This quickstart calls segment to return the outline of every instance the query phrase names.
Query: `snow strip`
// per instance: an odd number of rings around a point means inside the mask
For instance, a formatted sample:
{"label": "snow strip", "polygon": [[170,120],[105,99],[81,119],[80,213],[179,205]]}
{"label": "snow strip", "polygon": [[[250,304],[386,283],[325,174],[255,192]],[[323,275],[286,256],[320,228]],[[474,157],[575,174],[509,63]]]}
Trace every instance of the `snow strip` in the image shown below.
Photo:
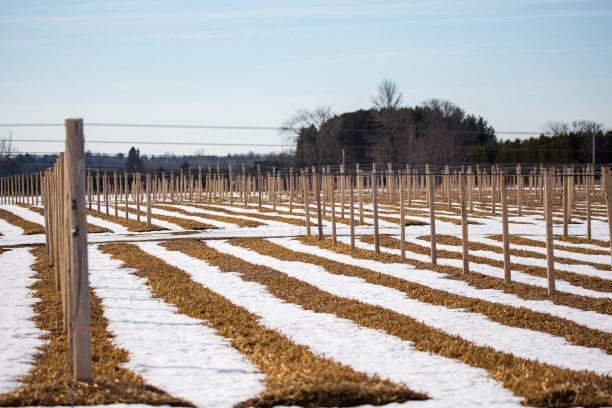
{"label": "snow strip", "polygon": [[402,340],[378,330],[361,327],[349,320],[339,318],[334,315],[304,310],[301,306],[286,302],[271,295],[264,286],[254,282],[243,281],[238,272],[224,272],[202,260],[196,259],[180,252],[170,251],[151,242],[137,243],[141,249],[186,272],[197,282],[230,300],[234,304],[240,306],[261,317],[260,322],[267,327],[278,331],[298,344],[307,346],[315,353],[350,366],[357,370],[406,384],[413,390],[427,393],[433,399],[426,401],[414,401],[404,404],[425,407],[437,407],[460,406],[464,407],[519,406],[521,401],[499,383],[491,379],[487,371],[469,366],[459,361],[415,350],[412,342]]}
{"label": "snow strip", "polygon": [[34,256],[29,252],[29,248],[18,248],[7,251],[0,255],[0,307],[0,333],[2,333],[2,343],[0,347],[0,393],[10,392],[20,387],[19,376],[27,375],[34,362],[34,357],[38,352],[37,348],[44,345],[44,341],[41,339],[45,332],[37,328],[32,319],[35,315],[32,305],[37,302],[28,287],[36,281],[33,277],[35,273],[30,267],[34,261]]}
{"label": "snow strip", "polygon": [[[246,216],[237,214],[230,214],[223,212],[219,211],[215,211],[205,210],[199,207],[186,205],[171,205],[174,207],[188,212],[212,215],[224,217],[232,217],[238,219],[259,222],[271,226],[282,226],[287,225],[287,223],[271,220],[259,219],[261,218]],[[179,215],[183,217],[189,218],[190,216],[183,214]],[[198,217],[194,217],[195,219],[200,218]]]}
{"label": "snow strip", "polygon": [[[554,266],[555,270],[571,272],[578,274],[605,279],[612,279],[612,273],[609,269],[604,271],[596,268],[590,265],[580,264],[565,264],[555,261]],[[511,264],[520,264],[530,266],[534,266],[547,268],[547,259],[510,255]],[[469,253],[471,256],[488,258],[489,259],[503,262],[504,254],[486,250],[470,250]],[[443,250],[460,254],[463,250],[458,246],[436,243],[436,249]],[[406,237],[406,242],[414,244],[425,248],[429,248],[429,242],[416,238]],[[588,262],[590,255],[582,254],[575,254],[570,257]],[[496,246],[503,246],[503,243],[498,242]],[[399,235],[393,238],[399,239]],[[612,289],[612,282],[609,287]],[[606,259],[609,263],[610,258]],[[514,249],[514,245],[510,248]]]}
{"label": "snow strip", "polygon": [[566,319],[587,327],[612,334],[612,316],[590,311],[585,311],[561,305],[557,305],[548,300],[525,300],[513,294],[508,294],[502,291],[494,289],[480,289],[470,286],[467,282],[451,279],[445,279],[448,275],[434,271],[417,269],[408,264],[394,263],[384,263],[372,260],[360,259],[314,246],[306,245],[292,238],[272,238],[268,240],[290,250],[309,254],[346,264],[367,269],[450,293],[495,303],[517,307],[522,307],[536,312],[545,313]]}
{"label": "snow strip", "polygon": [[17,226],[15,226],[2,219],[0,219],[0,233],[5,237],[11,237],[20,236],[24,234],[24,230],[21,228]]}
{"label": "snow strip", "polygon": [[[575,286],[563,280],[555,279],[555,287],[557,291],[583,296],[595,298],[605,298],[612,299],[612,293],[597,291]],[[512,269],[512,280],[517,282],[544,288],[548,287],[547,279],[517,271]],[[470,261],[469,265],[470,271],[497,278],[503,279],[504,276],[503,269],[480,263]],[[439,256],[436,262],[440,265],[445,265],[458,268],[462,268],[462,259],[456,259],[443,258]],[[410,251],[406,251],[406,258],[430,263],[430,259],[429,255],[418,254]],[[358,248],[374,251],[374,245],[366,243],[357,238],[354,245]],[[396,255],[400,255],[400,250],[381,246],[380,251]],[[350,244],[350,237],[338,237],[338,241],[346,244]]]}
{"label": "snow strip", "polygon": [[0,205],[0,208],[4,209],[28,221],[36,223],[44,226],[44,217],[37,213],[26,208],[16,205]]}
{"label": "snow strip", "polygon": [[516,356],[574,370],[589,370],[605,375],[612,372],[612,357],[600,349],[572,345],[563,338],[540,332],[521,328],[507,326],[490,320],[484,315],[465,311],[465,309],[450,309],[409,298],[401,291],[383,286],[368,283],[361,278],[331,274],[323,267],[303,262],[285,261],[221,241],[206,241],[207,245],[223,253],[235,256],[253,264],[269,267],[312,285],[324,291],[340,297],[357,300],[369,304],[386,308],[410,317],[452,335],[457,335],[479,346],[488,346],[498,351],[510,353]]}
{"label": "snow strip", "polygon": [[[560,257],[590,262],[606,264],[610,263],[610,255],[587,254],[569,250],[563,250],[555,248],[554,253],[555,258]],[[528,245],[522,245],[512,244],[510,249],[522,250],[534,252],[544,255],[546,255],[547,251],[545,247],[540,247]],[[475,239],[476,242],[499,247],[503,247],[503,242],[484,237],[480,237]],[[608,275],[605,279],[612,279],[612,273],[608,270]],[[605,248],[598,247],[597,249],[601,251],[605,251]],[[556,242],[560,245],[565,245],[565,242]],[[577,265],[567,265],[571,268]]]}
{"label": "snow strip", "polygon": [[110,229],[114,233],[127,233],[129,232],[128,228],[124,226],[117,223],[111,222],[88,214],[86,218],[88,223],[94,225],[105,228]]}
{"label": "snow strip", "polygon": [[176,307],[154,298],[144,279],[133,275],[134,269],[122,269],[123,262],[103,253],[95,246],[90,246],[89,252],[91,284],[97,296],[101,298],[105,316],[109,321],[109,330],[116,334],[116,343],[130,352],[130,361],[124,365],[142,376],[145,380],[175,396],[188,400],[199,406],[231,407],[240,402],[258,395],[265,389],[262,383],[264,376],[233,347],[228,340],[218,335],[215,330],[204,325],[203,321],[178,313]]}
{"label": "snow strip", "polygon": [[[174,231],[184,231],[185,229],[176,224],[169,222],[153,218],[152,216],[151,223],[153,224],[166,229]],[[125,218],[125,212],[119,209],[117,213],[119,218]],[[128,217],[133,220],[137,220],[137,214],[133,213],[128,213]],[[140,217],[141,222],[146,222],[146,214],[141,214]],[[104,204],[101,204],[101,213],[105,213],[106,208]],[[114,214],[114,208],[109,207],[109,214]],[[132,207],[136,208],[136,206],[130,205],[130,209]],[[143,210],[143,206],[141,206],[141,211]],[[171,215],[176,216],[176,214],[174,213]],[[146,205],[144,209],[146,212]],[[152,208],[152,215],[154,212]]]}

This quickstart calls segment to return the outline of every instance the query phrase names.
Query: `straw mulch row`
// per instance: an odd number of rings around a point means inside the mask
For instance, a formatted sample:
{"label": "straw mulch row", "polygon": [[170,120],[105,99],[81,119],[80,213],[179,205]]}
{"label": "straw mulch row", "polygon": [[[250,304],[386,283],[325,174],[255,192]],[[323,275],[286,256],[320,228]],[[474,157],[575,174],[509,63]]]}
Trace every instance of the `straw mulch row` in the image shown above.
{"label": "straw mulch row", "polygon": [[135,220],[131,219],[125,219],[125,217],[116,217],[113,215],[107,215],[103,212],[98,212],[92,209],[93,210],[88,210],[87,214],[101,219],[121,225],[127,228],[131,232],[140,232],[161,231],[166,229],[153,224],[149,227],[147,227],[146,222],[139,222]]}
{"label": "straw mulch row", "polygon": [[108,323],[104,316],[99,298],[90,290],[92,351],[94,381],[90,383],[82,382],[75,382],[71,391],[70,361],[67,350],[67,340],[62,325],[62,305],[59,291],[55,291],[55,277],[53,269],[48,266],[48,258],[43,247],[37,247],[31,251],[37,259],[32,268],[36,273],[36,282],[31,287],[38,302],[33,306],[36,314],[34,320],[38,328],[45,331],[43,338],[46,342],[35,357],[35,363],[30,373],[21,379],[23,386],[16,391],[0,395],[0,406],[17,406],[72,405],[92,405],[118,403],[142,403],[154,405],[193,406],[186,401],[169,396],[165,392],[145,383],[143,379],[120,365],[128,361],[127,352],[113,344],[113,335],[107,331]]}
{"label": "straw mulch row", "polygon": [[[195,212],[190,212],[180,208],[174,206],[166,205],[155,205],[151,207],[164,210],[171,211],[181,214],[191,216],[195,216],[223,222],[233,223],[241,227],[257,227],[265,224],[255,221],[234,217],[227,217],[211,214],[207,214]],[[157,213],[155,216],[158,217]]]}
{"label": "straw mulch row", "polygon": [[[464,275],[461,268],[444,265],[437,265],[408,258],[404,260],[398,255],[383,252],[377,253],[373,250],[369,250],[357,248],[351,249],[350,245],[342,243],[335,243],[330,239],[319,240],[315,239],[309,239],[302,237],[301,241],[307,244],[314,245],[358,258],[375,260],[387,263],[406,263],[414,266],[419,269],[430,270],[446,274],[448,279],[462,280],[479,289],[495,289],[516,295],[524,299],[549,300],[556,304],[568,306],[584,310],[590,310],[606,314],[612,314],[612,301],[608,299],[596,299],[557,291],[554,296],[549,297],[546,288],[542,288],[517,282],[506,284],[503,279],[488,276],[473,272]],[[380,244],[386,247],[399,249],[399,240],[386,236],[380,235]]]}
{"label": "straw mulch row", "polygon": [[[560,241],[565,242],[576,244],[590,244],[598,246],[606,249],[610,249],[610,243],[609,241],[593,239],[590,240],[583,237],[569,236],[565,237],[559,236],[554,238]],[[609,252],[605,250],[606,254]],[[575,247],[570,247],[573,248]]]}
{"label": "straw mulch row", "polygon": [[[113,232],[109,229],[92,224],[88,224],[88,233],[104,233]],[[31,206],[26,204],[20,203],[16,204],[44,216],[44,209],[39,207]],[[43,234],[44,232],[44,227],[43,229]]]}
{"label": "straw mulch row", "polygon": [[[278,208],[274,211],[272,208],[262,207],[259,213],[252,213],[244,214],[250,217],[257,218],[264,220],[268,220],[282,222],[294,225],[303,226],[305,225],[305,215],[302,211],[301,213],[285,211]],[[231,214],[235,214],[236,213],[227,209],[199,204],[195,206],[208,210],[224,212]],[[340,211],[337,209],[336,216],[336,222],[339,223],[349,225],[350,221],[348,212],[345,213],[345,217],[343,220],[340,216]],[[311,203],[310,208],[311,225],[316,224],[317,214],[316,206],[313,207]],[[331,222],[331,211],[328,206],[327,215],[322,217],[323,219]],[[254,209],[253,205],[246,207],[242,204],[235,204],[234,207]],[[304,209],[303,205],[294,203],[294,208],[299,209],[299,208]],[[274,216],[265,214],[272,212],[282,214],[279,216]],[[356,213],[355,221],[355,225],[362,225],[359,221]],[[295,218],[283,217],[283,215],[298,216],[302,218]],[[367,226],[367,223],[362,224]]]}
{"label": "straw mulch row", "polygon": [[[545,248],[545,242],[526,238],[516,235],[509,235],[510,245],[517,245],[532,246],[540,248]],[[555,249],[562,250],[567,250],[579,253],[591,255],[609,255],[609,251],[587,249],[585,248],[578,248],[559,245],[555,245]],[[485,250],[503,254],[503,248],[499,246],[470,241],[468,244],[469,250]],[[540,259],[546,259],[546,255],[534,251],[514,249],[510,246],[510,254],[514,256],[528,257]],[[436,242],[443,244],[457,246],[462,246],[462,241],[460,237],[440,234],[436,236]],[[571,264],[588,264],[597,267],[601,267],[601,264],[555,256],[555,261]],[[486,237],[503,243],[503,235],[493,235]],[[429,242],[429,236],[418,237]],[[605,270],[609,269],[607,264]]]}
{"label": "straw mulch row", "polygon": [[[152,214],[152,218],[172,223],[177,225],[184,229],[191,230],[217,229],[217,227],[207,224],[201,222],[196,220],[179,217],[170,216],[157,214]],[[128,210],[129,213],[136,214],[140,213],[141,220],[146,226],[146,221],[147,215],[146,210],[141,210],[140,212],[135,208],[129,207]]]}
{"label": "straw mulch row", "polygon": [[[575,285],[594,290],[608,292],[612,291],[612,281],[593,276],[555,269],[556,279],[562,279]],[[545,267],[535,266],[516,262],[511,258],[511,269],[516,270],[536,276],[543,277],[547,277],[547,271]],[[489,258],[485,256],[476,256],[470,253],[469,255],[470,261],[487,264],[499,268],[503,268],[503,261]],[[609,266],[596,263],[578,261],[566,258],[559,258],[555,257],[555,261],[578,265],[579,264],[590,265],[601,270],[610,270]],[[546,255],[519,250],[511,250],[511,255],[530,258],[546,259]],[[474,250],[485,250],[503,253],[503,248],[474,242],[468,245],[473,245]],[[437,252],[440,257],[452,259],[462,259],[462,253],[458,252],[438,249]],[[430,249],[417,245],[406,243],[406,248],[410,247],[411,251],[423,254],[430,254]],[[439,242],[436,234],[436,242],[443,244],[450,242],[456,242],[453,238],[459,239],[459,244],[449,244],[451,245],[460,246],[462,241],[458,238],[450,236],[444,236]],[[422,236],[417,238],[419,239],[430,243],[430,236]]]}
{"label": "straw mulch row", "polygon": [[24,219],[18,216],[7,210],[0,209],[0,218],[13,225],[19,227],[23,229],[24,235],[45,234],[44,226]]}
{"label": "straw mulch row", "polygon": [[[156,297],[176,306],[180,313],[205,321],[207,325],[217,330],[218,334],[229,339],[233,346],[253,362],[266,376],[266,389],[260,396],[237,405],[268,407],[278,405],[298,405],[307,407],[326,406],[349,406],[365,404],[379,405],[416,399],[425,399],[424,395],[413,392],[403,385],[369,376],[310,352],[307,347],[297,345],[275,331],[261,325],[257,316],[235,305],[222,296],[191,280],[188,274],[144,252],[132,244],[106,244],[101,250],[124,262],[124,267],[138,269],[136,275],[146,279]],[[171,248],[192,244],[192,240],[171,241]]]}
{"label": "straw mulch row", "polygon": [[[585,288],[598,291],[607,292],[611,290],[611,282],[607,280],[596,277],[565,271],[556,270],[556,277]],[[520,271],[534,276],[547,277],[547,271],[545,267],[521,264],[512,261],[512,270]],[[494,267],[503,268],[503,261],[469,254],[470,261],[483,264],[487,264]],[[406,242],[406,250],[424,255],[430,255],[430,248],[408,242]],[[462,259],[462,253],[447,250],[437,249],[438,258],[458,259]],[[399,249],[400,245],[400,240],[388,236],[381,237],[381,245],[388,246]],[[374,244],[374,235],[361,236],[361,241]],[[430,237],[426,237],[428,241]]]}
{"label": "straw mulch row", "polygon": [[390,287],[405,293],[408,297],[423,302],[450,308],[463,308],[470,312],[484,314],[492,320],[508,326],[519,327],[539,331],[566,338],[570,342],[577,345],[600,348],[612,355],[612,334],[606,333],[583,326],[568,320],[547,314],[532,311],[527,309],[494,303],[449,293],[441,290],[432,289],[426,286],[363,268],[345,264],[305,253],[295,252],[267,240],[257,239],[232,240],[233,243],[265,255],[271,256],[286,261],[294,261],[320,265],[332,274],[359,277],[372,284]]}
{"label": "straw mulch row", "polygon": [[186,240],[182,242],[172,241],[165,244],[168,249],[181,251],[195,257],[203,259],[227,272],[239,272],[244,280],[257,282],[266,286],[273,295],[288,302],[298,304],[306,309],[321,313],[331,313],[341,318],[349,319],[362,326],[384,331],[389,334],[414,343],[416,349],[460,360],[467,364],[485,369],[490,372],[491,376],[516,394],[524,398],[526,404],[540,406],[551,406],[604,405],[612,403],[612,378],[588,372],[576,372],[516,357],[511,354],[496,351],[489,347],[478,346],[457,336],[453,336],[432,328],[416,320],[381,307],[368,305],[359,301],[335,296],[306,283],[269,268],[249,263],[227,254],[221,254],[199,241]]}
{"label": "straw mulch row", "polygon": [[[576,237],[570,236],[566,237],[560,236],[555,236],[553,240],[578,244],[590,244],[602,247],[609,250],[597,250],[573,246],[563,245],[556,243],[554,245],[554,249],[586,254],[591,255],[610,255],[609,247],[610,248],[609,242],[598,240],[591,240],[581,237]],[[520,236],[521,235],[509,235],[510,243],[517,245],[525,245],[543,248],[547,247],[546,246],[545,242]],[[503,236],[498,234],[487,237],[501,242],[503,240]]]}

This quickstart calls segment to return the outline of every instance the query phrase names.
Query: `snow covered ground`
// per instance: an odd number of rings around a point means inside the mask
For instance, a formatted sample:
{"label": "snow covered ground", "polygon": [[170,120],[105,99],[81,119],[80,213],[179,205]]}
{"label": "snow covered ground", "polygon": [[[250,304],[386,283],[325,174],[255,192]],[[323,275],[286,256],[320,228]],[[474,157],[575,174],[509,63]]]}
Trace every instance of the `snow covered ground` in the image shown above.
{"label": "snow covered ground", "polygon": [[[308,348],[315,354],[346,364],[356,370],[406,384],[413,390],[426,393],[432,399],[393,405],[433,407],[460,406],[464,407],[519,406],[521,400],[484,370],[461,361],[416,349],[413,343],[329,313],[318,313],[275,297],[264,285],[242,279],[239,271],[228,273],[205,261],[159,246],[160,242],[177,238],[197,238],[216,250],[254,264],[267,266],[336,296],[385,308],[472,343],[532,361],[573,370],[589,370],[601,375],[612,375],[612,357],[602,349],[576,345],[561,337],[526,328],[512,327],[491,320],[485,315],[414,300],[398,290],[350,276],[329,273],[324,267],[307,263],[285,261],[234,245],[230,238],[260,237],[294,251],[364,268],[455,295],[528,310],[566,319],[589,329],[612,334],[612,315],[541,300],[528,299],[496,289],[479,289],[462,280],[450,279],[443,273],[404,264],[366,260],[303,243],[295,238],[306,234],[306,227],[258,218],[257,204],[241,207],[206,203],[207,210],[184,203],[172,205],[196,215],[186,215],[166,209],[153,208],[153,223],[169,230],[133,234],[120,224],[126,213],[119,211],[119,219],[111,221],[88,215],[88,223],[111,229],[111,233],[89,234],[90,285],[103,304],[104,313],[118,345],[129,351],[130,361],[124,365],[153,385],[199,406],[228,407],[262,393],[265,375],[205,322],[179,313],[176,307],[154,297],[146,281],[97,248],[99,243],[118,242],[136,243],[142,250],[186,272],[191,279],[259,317],[261,324]],[[28,287],[33,283],[33,257],[26,245],[45,244],[44,235],[25,236],[22,229],[0,218],[0,277],[0,329],[4,336],[0,351],[0,392],[9,392],[19,387],[19,376],[27,375],[44,335],[32,322],[34,300]],[[556,261],[556,269],[611,282],[608,290],[592,290],[557,278],[556,287],[559,292],[597,300],[612,300],[612,275],[609,255],[589,255],[571,250],[577,248],[607,250],[595,245],[562,242],[565,249],[556,251],[556,256],[586,262],[578,265]],[[511,217],[510,233],[543,242],[545,235],[543,216],[529,213],[522,217]],[[501,243],[488,237],[501,232],[501,216],[470,217],[478,223],[469,226],[471,241],[501,247]],[[218,229],[185,233],[184,227],[158,219],[156,215],[191,219],[212,225]],[[291,215],[285,202],[272,211],[272,205],[264,204],[266,217],[303,219],[304,208],[294,208]],[[478,261],[470,263],[471,272],[503,280],[503,269]],[[4,209],[28,221],[43,225],[42,215],[17,205],[0,205]],[[427,248],[429,243],[417,238],[429,235],[429,225],[407,227],[407,242]],[[512,269],[512,280],[536,287],[547,287],[547,279]],[[436,233],[461,237],[461,226],[452,222],[437,220]],[[607,221],[599,217],[593,220],[592,230],[594,239],[609,240]],[[355,227],[358,235],[373,234],[371,203],[364,205],[366,225]],[[397,223],[379,220],[380,233],[400,237]],[[511,256],[512,263],[545,267],[545,259]],[[470,252],[484,260],[501,261],[502,255],[488,249]],[[338,241],[349,244],[349,225],[337,224]],[[230,218],[262,222],[260,227],[239,228]],[[584,223],[579,220],[570,225],[570,234],[584,236]],[[528,245],[510,245],[514,248],[545,255],[544,248]],[[439,257],[438,264],[461,268],[462,260]],[[399,216],[389,206],[381,205],[382,216],[399,220]],[[407,257],[427,263],[429,256],[407,251]],[[460,253],[461,247],[438,244],[437,248]],[[356,239],[356,247],[373,251],[374,246]],[[440,210],[439,215],[451,219],[459,219],[455,213]],[[324,235],[331,235],[331,222],[323,220]],[[400,250],[381,247],[382,252],[398,255]],[[428,222],[429,217],[412,216],[408,218]],[[212,220],[206,216],[227,217],[227,221]],[[316,211],[311,211],[311,220],[316,224]],[[561,226],[556,224],[555,233],[561,233]]]}

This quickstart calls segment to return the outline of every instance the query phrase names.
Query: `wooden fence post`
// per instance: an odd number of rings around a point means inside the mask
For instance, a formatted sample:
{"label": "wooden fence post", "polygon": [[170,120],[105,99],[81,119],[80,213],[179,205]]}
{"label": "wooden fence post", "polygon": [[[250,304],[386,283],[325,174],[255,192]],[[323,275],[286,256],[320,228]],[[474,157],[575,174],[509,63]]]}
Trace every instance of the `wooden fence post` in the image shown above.
{"label": "wooden fence post", "polygon": [[553,226],[553,201],[552,180],[552,176],[549,169],[545,169],[543,174],[544,176],[544,206],[545,214],[546,236],[547,264],[548,296],[552,296],[555,292],[555,282],[554,259]]}
{"label": "wooden fence post", "polygon": [[84,153],[83,124],[81,119],[66,120],[66,146],[65,163],[69,202],[69,216],[70,268],[72,276],[72,297],[73,301],[71,317],[72,317],[71,325],[73,352],[73,377],[81,381],[92,381],[91,341],[90,334],[90,316],[88,270],[87,241],[87,228],[85,194],[85,183],[86,179]]}
{"label": "wooden fence post", "polygon": [[332,226],[332,240],[335,244],[337,242],[336,229],[336,221],[335,198],[335,188],[334,184],[333,175],[329,175],[330,189],[331,216]]}
{"label": "wooden fence post", "polygon": [[505,170],[502,170],[500,174],[500,186],[502,213],[503,248],[504,268],[504,279],[506,283],[511,283],[511,274],[510,255],[509,242],[508,219],[508,214],[506,172]]}
{"label": "wooden fence post", "polygon": [[608,219],[609,235],[611,254],[612,258],[612,176],[610,173],[610,169],[602,167],[602,182],[604,189],[604,193]]}
{"label": "wooden fence post", "polygon": [[375,170],[373,170],[371,178],[372,178],[372,184],[373,188],[372,192],[373,196],[372,198],[373,204],[374,231],[374,240],[375,252],[378,253],[380,252],[379,236],[378,219],[378,201],[377,182],[378,184],[377,176]]}
{"label": "wooden fence post", "polygon": [[[311,235],[311,225],[310,219],[309,196],[309,188],[308,184],[309,184],[308,176],[307,174],[303,174],[302,176],[303,180],[304,196],[305,216],[307,235],[309,238]],[[261,188],[260,191],[261,193]]]}
{"label": "wooden fence post", "polygon": [[427,167],[426,173],[426,177],[428,193],[427,195],[430,213],[430,233],[431,255],[431,263],[436,266],[437,264],[436,241],[435,222],[434,187],[434,182],[433,177],[431,173]]}
{"label": "wooden fence post", "polygon": [[355,228],[354,205],[354,198],[353,181],[353,177],[349,175],[349,184],[350,206],[350,235],[351,249],[355,249]]}
{"label": "wooden fence post", "polygon": [[323,239],[322,219],[321,198],[320,196],[321,192],[321,176],[318,172],[313,175],[315,180],[315,188],[317,212],[317,219],[318,239],[321,240]]}
{"label": "wooden fence post", "polygon": [[400,186],[399,190],[400,198],[400,245],[401,259],[405,259],[406,246],[405,245],[405,207],[404,178],[402,175],[399,175],[399,180]]}
{"label": "wooden fence post", "polygon": [[591,238],[591,180],[590,169],[591,168],[587,167],[587,172],[585,176],[585,190],[586,212],[586,217],[587,239],[590,240]]}
{"label": "wooden fence post", "polygon": [[468,224],[467,220],[466,199],[466,186],[464,173],[461,171],[459,175],[460,191],[461,223],[462,227],[462,249],[463,271],[464,274],[469,273],[469,251]]}
{"label": "wooden fence post", "polygon": [[151,227],[151,177],[150,173],[146,173],[146,183],[147,205],[147,214],[146,223],[147,227]]}

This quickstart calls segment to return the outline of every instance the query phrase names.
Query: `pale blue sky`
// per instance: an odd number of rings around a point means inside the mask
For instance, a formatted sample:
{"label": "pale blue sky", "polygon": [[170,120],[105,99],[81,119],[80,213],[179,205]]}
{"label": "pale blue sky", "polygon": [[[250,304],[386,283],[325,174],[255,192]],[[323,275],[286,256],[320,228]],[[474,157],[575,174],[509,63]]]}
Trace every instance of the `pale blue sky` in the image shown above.
{"label": "pale blue sky", "polygon": [[[384,77],[396,81],[404,95],[404,105],[413,106],[431,98],[447,99],[471,113],[483,116],[498,131],[540,131],[547,121],[594,120],[612,128],[612,1],[335,1],[28,1],[0,0],[0,123],[58,123],[69,117],[83,117],[86,122],[278,126],[299,108],[309,109],[328,104],[337,113],[370,107],[369,98]],[[282,144],[282,138],[274,131],[173,130],[86,128],[86,137],[92,140],[166,141]],[[13,138],[63,138],[63,128],[13,128]],[[196,146],[148,146],[141,146],[141,153],[193,153]],[[16,142],[19,151],[60,151],[60,144]],[[273,148],[204,147],[205,154],[269,150]],[[87,145],[94,152],[127,152],[129,145]]]}

